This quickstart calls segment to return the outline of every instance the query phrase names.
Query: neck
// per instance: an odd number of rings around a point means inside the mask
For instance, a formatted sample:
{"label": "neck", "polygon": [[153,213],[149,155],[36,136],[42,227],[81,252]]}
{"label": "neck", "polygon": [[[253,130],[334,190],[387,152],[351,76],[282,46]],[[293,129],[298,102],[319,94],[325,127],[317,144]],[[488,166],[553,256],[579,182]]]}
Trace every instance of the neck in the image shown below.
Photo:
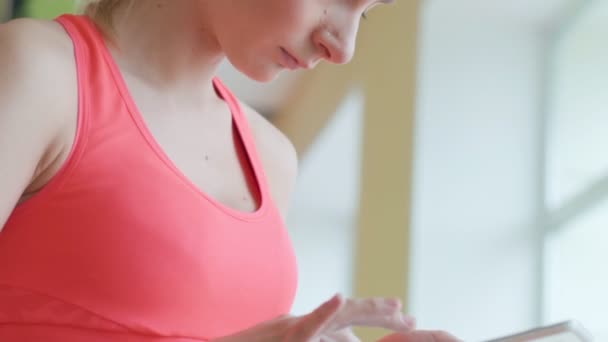
{"label": "neck", "polygon": [[117,61],[126,72],[155,88],[168,92],[176,92],[185,95],[189,93],[200,97],[202,93],[212,95],[212,80],[224,57],[220,46],[210,26],[205,24],[211,22],[204,19],[204,10],[201,5],[200,11],[193,10],[192,0],[158,0],[154,1],[133,1],[131,7],[122,8],[113,20],[114,45],[117,50],[115,54]]}

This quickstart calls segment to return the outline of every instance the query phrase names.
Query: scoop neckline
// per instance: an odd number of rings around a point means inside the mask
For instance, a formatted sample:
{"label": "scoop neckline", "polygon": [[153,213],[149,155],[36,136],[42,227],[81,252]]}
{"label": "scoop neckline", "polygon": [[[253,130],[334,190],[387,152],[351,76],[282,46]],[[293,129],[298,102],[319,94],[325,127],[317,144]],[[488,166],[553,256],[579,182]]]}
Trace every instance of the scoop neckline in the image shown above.
{"label": "scoop neckline", "polygon": [[[88,18],[86,18],[100,35],[100,47],[104,58],[111,72],[114,81],[120,93],[130,115],[138,129],[150,147],[153,151],[173,173],[192,190],[217,208],[234,217],[247,220],[256,219],[263,215],[266,211],[267,205],[267,195],[262,178],[262,174],[252,156],[252,148],[245,137],[243,124],[236,114],[243,111],[236,105],[235,101],[231,101],[223,85],[217,77],[212,79],[213,86],[220,99],[227,105],[231,115],[232,121],[236,127],[241,142],[247,156],[247,160],[259,195],[259,200],[255,211],[243,211],[229,206],[221,202],[210,195],[200,188],[175,165],[153,135],[144,119],[142,114],[134,100],[123,76],[122,72],[118,66],[116,61],[96,25]],[[241,167],[242,173],[247,171]]]}

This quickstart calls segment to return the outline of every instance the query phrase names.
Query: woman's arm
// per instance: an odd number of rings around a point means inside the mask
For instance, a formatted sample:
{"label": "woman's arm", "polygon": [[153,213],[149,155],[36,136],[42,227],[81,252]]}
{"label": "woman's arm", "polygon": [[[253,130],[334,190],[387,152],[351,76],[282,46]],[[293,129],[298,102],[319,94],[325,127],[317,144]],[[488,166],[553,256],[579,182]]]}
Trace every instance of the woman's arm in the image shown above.
{"label": "woman's arm", "polygon": [[67,36],[57,29],[54,23],[23,19],[0,25],[0,232],[22,196],[35,181],[48,170],[68,146],[64,146],[68,124],[75,125],[77,94],[73,55]]}

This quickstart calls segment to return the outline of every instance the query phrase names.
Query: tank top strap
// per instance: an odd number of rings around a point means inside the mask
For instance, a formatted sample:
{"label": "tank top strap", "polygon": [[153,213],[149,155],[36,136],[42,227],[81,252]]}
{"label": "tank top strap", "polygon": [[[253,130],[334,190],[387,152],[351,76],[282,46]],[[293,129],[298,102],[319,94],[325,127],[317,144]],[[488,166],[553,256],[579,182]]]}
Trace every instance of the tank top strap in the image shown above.
{"label": "tank top strap", "polygon": [[[227,104],[232,113],[234,122],[242,141],[251,166],[259,185],[262,199],[261,201],[270,200],[270,192],[268,186],[267,178],[260,156],[256,147],[255,140],[250,124],[241,104],[234,94],[230,90],[218,77],[213,78],[214,87],[222,98]],[[263,203],[259,204],[263,206]]]}
{"label": "tank top strap", "polygon": [[103,34],[98,30],[96,26],[88,17],[79,15],[65,14],[54,19],[65,28],[64,29],[71,38],[74,48],[77,69],[79,88],[79,96],[84,96],[84,98],[79,99],[82,104],[85,104],[87,100],[91,99],[90,89],[93,89],[92,85],[99,83],[100,79],[99,75],[110,75],[105,69],[106,64],[103,51],[104,41]]}

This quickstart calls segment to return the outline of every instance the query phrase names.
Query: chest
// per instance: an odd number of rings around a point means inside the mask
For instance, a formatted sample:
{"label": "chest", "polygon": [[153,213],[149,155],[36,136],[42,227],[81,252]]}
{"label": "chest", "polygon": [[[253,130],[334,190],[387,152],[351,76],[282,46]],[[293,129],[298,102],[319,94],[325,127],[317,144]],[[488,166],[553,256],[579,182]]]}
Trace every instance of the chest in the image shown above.
{"label": "chest", "polygon": [[159,153],[165,156],[176,170],[189,182],[207,196],[230,208],[245,212],[255,211],[260,205],[260,188],[249,155],[245,141],[234,120],[231,108],[220,99],[204,106],[189,106],[156,99],[155,94],[134,85],[130,90],[145,127],[154,142]]}

